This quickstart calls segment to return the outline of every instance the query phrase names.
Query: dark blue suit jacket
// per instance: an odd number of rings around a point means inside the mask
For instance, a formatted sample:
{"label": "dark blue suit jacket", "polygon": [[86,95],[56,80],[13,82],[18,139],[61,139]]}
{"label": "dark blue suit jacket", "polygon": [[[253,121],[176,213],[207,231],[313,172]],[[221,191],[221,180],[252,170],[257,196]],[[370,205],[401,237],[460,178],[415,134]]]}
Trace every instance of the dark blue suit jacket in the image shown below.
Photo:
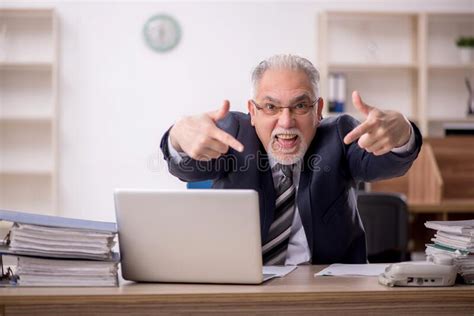
{"label": "dark blue suit jacket", "polygon": [[[344,136],[360,123],[347,114],[322,120],[317,132],[304,157],[298,190],[297,202],[309,247],[312,252],[312,264],[347,263],[366,263],[366,248],[365,233],[358,213],[354,188],[359,181],[371,181],[400,176],[408,170],[417,156],[422,144],[421,134],[414,124],[416,143],[414,150],[405,154],[396,154],[391,152],[381,156],[375,156],[360,148],[356,142],[346,146],[343,141]],[[227,154],[209,162],[196,161],[188,157],[182,159],[178,165],[170,157],[168,147],[168,131],[162,138],[161,147],[171,173],[182,180],[187,182],[213,179],[213,188],[255,189],[259,194],[262,243],[265,242],[269,228],[273,220],[275,204],[275,194],[271,170],[266,152],[257,135],[255,129],[250,123],[250,115],[238,112],[231,112],[218,123],[219,127],[238,139],[245,147],[242,154],[230,148]]]}

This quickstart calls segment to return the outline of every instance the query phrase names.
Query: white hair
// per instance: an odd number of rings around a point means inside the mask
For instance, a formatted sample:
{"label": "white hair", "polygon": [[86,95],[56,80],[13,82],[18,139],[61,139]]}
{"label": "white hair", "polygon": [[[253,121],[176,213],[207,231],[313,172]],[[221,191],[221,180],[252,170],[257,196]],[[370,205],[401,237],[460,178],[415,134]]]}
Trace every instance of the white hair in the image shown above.
{"label": "white hair", "polygon": [[262,61],[256,66],[252,72],[251,81],[252,79],[252,96],[256,97],[257,88],[260,81],[263,75],[267,70],[272,69],[281,69],[300,70],[304,72],[307,76],[310,82],[313,89],[313,93],[315,98],[319,97],[319,84],[320,76],[319,72],[308,59],[294,55],[288,54],[279,54],[271,57]]}

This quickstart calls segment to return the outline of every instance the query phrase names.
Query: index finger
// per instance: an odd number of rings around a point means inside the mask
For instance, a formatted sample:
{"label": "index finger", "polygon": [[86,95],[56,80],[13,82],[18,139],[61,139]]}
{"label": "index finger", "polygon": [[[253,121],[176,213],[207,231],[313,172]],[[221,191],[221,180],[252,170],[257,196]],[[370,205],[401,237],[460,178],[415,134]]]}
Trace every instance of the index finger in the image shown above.
{"label": "index finger", "polygon": [[361,124],[356,127],[344,137],[344,143],[347,145],[351,143],[359,138],[364,134],[370,131],[370,126],[367,122],[367,121]]}
{"label": "index finger", "polygon": [[216,127],[214,132],[212,133],[212,137],[238,151],[241,152],[243,151],[244,147],[238,140],[226,132]]}

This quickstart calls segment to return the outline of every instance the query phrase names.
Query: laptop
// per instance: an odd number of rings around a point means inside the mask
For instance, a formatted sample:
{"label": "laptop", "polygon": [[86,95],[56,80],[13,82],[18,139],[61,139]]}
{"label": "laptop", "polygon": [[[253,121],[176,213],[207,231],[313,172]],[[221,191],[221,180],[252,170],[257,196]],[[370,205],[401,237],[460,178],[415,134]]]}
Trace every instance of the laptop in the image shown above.
{"label": "laptop", "polygon": [[276,275],[263,275],[261,246],[258,192],[251,190],[187,190],[183,191],[157,190],[140,190],[118,189],[115,193],[115,206],[119,237],[122,273],[124,279],[133,281],[152,282],[205,283],[258,284]]}

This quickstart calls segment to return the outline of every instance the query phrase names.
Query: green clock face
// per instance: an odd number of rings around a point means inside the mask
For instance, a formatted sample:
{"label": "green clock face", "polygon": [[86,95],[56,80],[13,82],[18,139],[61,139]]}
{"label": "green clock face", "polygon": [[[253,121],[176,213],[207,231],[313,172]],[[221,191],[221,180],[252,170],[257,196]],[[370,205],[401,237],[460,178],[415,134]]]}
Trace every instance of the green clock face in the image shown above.
{"label": "green clock face", "polygon": [[148,19],[143,28],[143,33],[145,41],[149,47],[153,50],[157,52],[166,52],[171,50],[178,45],[181,37],[181,31],[178,22],[172,17],[168,15],[162,14],[158,14],[160,15],[155,15]]}

